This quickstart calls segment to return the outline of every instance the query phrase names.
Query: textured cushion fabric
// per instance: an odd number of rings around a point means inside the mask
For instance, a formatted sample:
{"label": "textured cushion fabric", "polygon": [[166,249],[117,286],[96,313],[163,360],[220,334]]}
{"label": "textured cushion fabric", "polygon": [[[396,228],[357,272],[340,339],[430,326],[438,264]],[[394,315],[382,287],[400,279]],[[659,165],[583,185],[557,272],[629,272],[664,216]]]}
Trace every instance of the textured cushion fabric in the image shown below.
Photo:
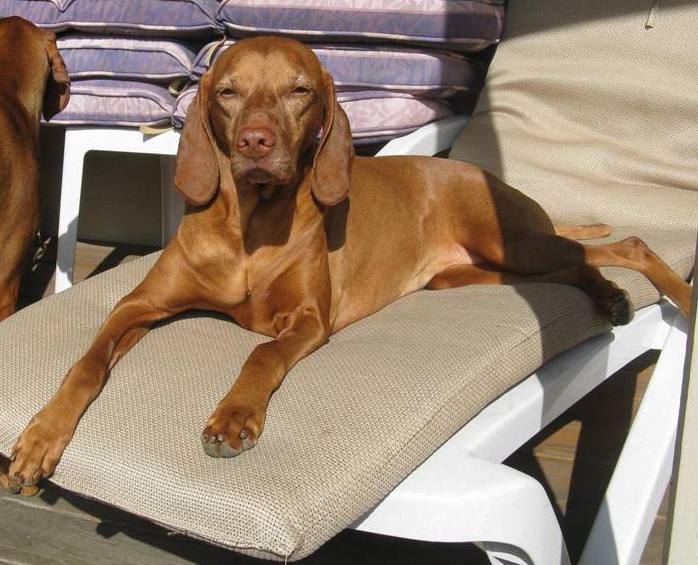
{"label": "textured cushion fabric", "polygon": [[[307,555],[369,510],[433,451],[481,409],[552,356],[609,328],[584,293],[573,287],[548,284],[527,284],[514,287],[479,286],[409,295],[333,336],[328,344],[295,366],[271,400],[265,430],[256,447],[234,459],[213,459],[203,454],[199,438],[205,420],[234,380],[251,349],[266,339],[215,315],[191,314],[155,328],[116,365],[101,395],[87,411],[52,480],[62,486],[151,519],[172,529],[258,556],[294,560]],[[156,258],[152,255],[99,275],[23,310],[0,324],[0,350],[7,352],[0,369],[0,452],[8,454],[19,432],[56,389],[63,375],[87,348],[111,307],[141,280]],[[696,237],[691,232],[620,229],[614,239],[634,233],[643,237],[684,276],[689,272]],[[620,268],[606,271],[628,289],[638,307],[657,299],[657,292],[641,275]]]}
{"label": "textured cushion fabric", "polygon": [[279,33],[291,35],[308,41],[334,39],[348,39],[365,42],[367,39],[426,44],[464,51],[478,51],[496,42],[501,37],[505,0],[373,0],[369,2],[358,2],[351,0],[225,0],[220,3],[217,18],[232,35]]}
{"label": "textured cushion fabric", "polygon": [[[441,101],[421,98],[406,93],[382,91],[358,91],[338,93],[337,100],[349,117],[354,143],[370,143],[386,140],[409,133],[428,123],[452,115],[449,107]],[[177,99],[171,122],[177,127],[182,127],[186,119],[186,113],[196,93],[197,85],[192,85],[181,93]]]}
{"label": "textured cushion fabric", "polygon": [[384,141],[407,134],[426,124],[450,116],[451,112],[447,105],[437,100],[427,99],[413,96],[406,93],[392,93],[381,91],[337,93],[337,100],[347,114],[351,126],[353,139],[357,143],[371,143],[379,141]]}
{"label": "textured cushion fabric", "polygon": [[[483,63],[465,55],[442,51],[422,49],[389,47],[380,45],[363,46],[343,45],[313,45],[313,50],[322,64],[332,75],[338,90],[359,89],[384,89],[392,91],[404,91],[421,96],[444,97],[478,91],[482,88],[485,71]],[[213,42],[202,49],[193,64],[192,74],[199,78],[209,67],[234,41],[229,39],[223,43]]]}
{"label": "textured cushion fabric", "polygon": [[194,59],[200,48],[196,43],[166,39],[150,38],[146,39],[129,36],[110,36],[72,33],[58,38],[57,44],[72,78],[80,79],[114,77],[112,78],[143,80],[158,82],[171,80],[182,77],[189,77]]}
{"label": "textured cushion fabric", "polygon": [[44,28],[59,31],[71,28],[86,31],[105,33],[129,33],[141,35],[209,35],[220,28],[214,18],[217,7],[217,0],[0,0],[0,17],[15,15],[21,16]]}
{"label": "textured cushion fabric", "polygon": [[65,124],[76,125],[85,124],[118,126],[169,125],[175,100],[166,87],[135,81],[105,80],[94,79],[72,81],[70,101],[65,109],[51,119],[50,124]]}
{"label": "textured cushion fabric", "polygon": [[473,117],[454,146],[450,156],[479,164],[536,199],[557,220],[696,229],[698,218],[698,173],[697,160],[698,132],[698,45],[695,24],[698,20],[698,3],[678,0],[656,4],[642,0],[588,0],[584,2],[555,2],[548,0],[511,0],[508,5],[506,33],[493,61]]}

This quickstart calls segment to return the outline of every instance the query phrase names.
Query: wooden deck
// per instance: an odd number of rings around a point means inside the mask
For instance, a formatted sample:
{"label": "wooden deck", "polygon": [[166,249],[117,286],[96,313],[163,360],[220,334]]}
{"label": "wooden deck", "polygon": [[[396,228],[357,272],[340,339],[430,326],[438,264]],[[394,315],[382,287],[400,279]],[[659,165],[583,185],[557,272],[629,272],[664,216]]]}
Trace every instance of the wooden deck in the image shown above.
{"label": "wooden deck", "polygon": [[[262,563],[180,535],[176,535],[137,517],[82,498],[48,484],[36,497],[19,497],[0,493],[0,564],[62,564],[122,563],[152,565],[178,563],[202,563],[257,564]],[[546,488],[555,502],[573,562],[582,546],[611,474],[628,428],[641,399],[656,359],[656,354],[649,353],[626,367],[593,393],[562,416],[509,458],[506,463],[537,478]],[[487,562],[480,551],[471,544],[437,544],[395,539],[346,530],[302,563],[314,565],[372,564],[478,564]],[[134,246],[110,247],[79,242],[76,266],[76,280],[153,250]],[[25,304],[38,299],[52,288],[53,253],[51,245],[46,256],[26,279],[22,295]],[[642,565],[661,564],[666,508],[666,496],[642,559]]]}

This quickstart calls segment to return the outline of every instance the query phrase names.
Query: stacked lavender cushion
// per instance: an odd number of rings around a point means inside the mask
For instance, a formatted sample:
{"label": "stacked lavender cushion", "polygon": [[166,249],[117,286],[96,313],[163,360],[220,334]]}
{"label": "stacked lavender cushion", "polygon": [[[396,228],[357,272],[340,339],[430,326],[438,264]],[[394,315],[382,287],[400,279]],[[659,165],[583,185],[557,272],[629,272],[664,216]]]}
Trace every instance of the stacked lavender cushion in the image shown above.
{"label": "stacked lavender cushion", "polygon": [[358,2],[351,0],[222,0],[216,18],[232,36],[266,33],[284,33],[305,41],[359,41],[365,44],[377,41],[387,41],[410,45],[421,44],[425,46],[463,51],[478,51],[498,41],[502,33],[504,0],[376,0]]}
{"label": "stacked lavender cushion", "polygon": [[404,134],[451,113],[455,99],[480,90],[485,68],[471,54],[497,42],[502,32],[504,0],[375,0],[358,4],[353,0],[63,0],[0,0],[0,16],[19,15],[60,34],[58,43],[73,79],[71,101],[66,110],[54,118],[55,123],[133,126],[182,126],[202,72],[235,38],[266,33],[282,33],[313,44],[318,57],[335,78],[340,102],[349,115],[356,142],[378,141]]}
{"label": "stacked lavender cushion", "polygon": [[215,13],[218,7],[216,0],[0,0],[0,16],[19,15],[44,28],[58,32],[72,29],[98,33],[123,34],[139,36],[168,36],[172,37],[193,36],[207,36],[214,30],[219,30],[220,26],[215,19]]}
{"label": "stacked lavender cushion", "polygon": [[176,99],[172,88],[189,80],[192,63],[200,47],[199,42],[166,38],[145,38],[125,36],[93,35],[70,32],[58,38],[58,45],[73,80],[70,102],[66,110],[55,117],[53,121],[65,124],[85,124],[135,126],[145,125],[154,126],[169,125]]}
{"label": "stacked lavender cushion", "polygon": [[[340,103],[349,116],[355,142],[379,141],[408,133],[420,126],[451,114],[448,101],[461,95],[480,91],[484,70],[481,64],[464,54],[385,44],[372,45],[354,44],[322,44],[310,44],[321,62],[333,75]],[[204,47],[194,61],[192,69],[193,84],[179,96],[173,115],[173,123],[178,127],[183,125],[188,107],[196,91],[196,82],[206,70],[235,40],[230,39],[223,42],[214,42]]]}
{"label": "stacked lavender cushion", "polygon": [[0,16],[18,15],[59,34],[58,46],[65,60],[73,81],[70,102],[67,108],[53,119],[52,123],[134,126],[147,125],[151,126],[170,125],[175,99],[170,86],[188,81],[194,57],[205,42],[222,33],[223,27],[214,19],[218,4],[215,0],[0,0]]}

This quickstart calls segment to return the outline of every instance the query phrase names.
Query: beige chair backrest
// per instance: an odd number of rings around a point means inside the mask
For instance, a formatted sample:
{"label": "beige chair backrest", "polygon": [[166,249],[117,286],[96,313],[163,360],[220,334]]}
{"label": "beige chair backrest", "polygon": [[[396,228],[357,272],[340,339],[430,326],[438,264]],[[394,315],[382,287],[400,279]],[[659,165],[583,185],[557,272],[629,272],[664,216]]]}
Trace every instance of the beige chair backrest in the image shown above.
{"label": "beige chair backrest", "polygon": [[696,229],[698,222],[698,2],[691,0],[588,0],[579,3],[554,0],[509,0],[504,39],[490,67],[486,85],[472,119],[455,144],[451,157],[479,164],[538,201],[556,221],[592,222],[603,221],[617,225]]}

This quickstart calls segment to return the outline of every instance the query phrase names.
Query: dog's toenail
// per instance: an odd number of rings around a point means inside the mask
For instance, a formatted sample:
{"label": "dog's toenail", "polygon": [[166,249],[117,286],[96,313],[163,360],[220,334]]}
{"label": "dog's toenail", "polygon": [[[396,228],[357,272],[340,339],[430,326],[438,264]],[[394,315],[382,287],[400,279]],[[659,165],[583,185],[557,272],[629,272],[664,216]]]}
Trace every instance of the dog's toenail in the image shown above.
{"label": "dog's toenail", "polygon": [[223,434],[218,434],[216,437],[216,439],[220,442],[222,442],[224,438]]}
{"label": "dog's toenail", "polygon": [[246,439],[249,435],[249,431],[246,429],[242,429],[240,433],[240,438],[242,439]]}

